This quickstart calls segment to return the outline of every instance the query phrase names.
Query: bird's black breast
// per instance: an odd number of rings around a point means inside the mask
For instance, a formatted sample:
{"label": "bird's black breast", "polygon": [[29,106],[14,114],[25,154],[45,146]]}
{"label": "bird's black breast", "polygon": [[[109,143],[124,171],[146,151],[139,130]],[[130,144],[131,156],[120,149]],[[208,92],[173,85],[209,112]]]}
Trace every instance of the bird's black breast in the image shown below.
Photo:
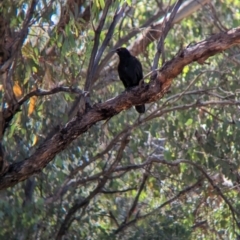
{"label": "bird's black breast", "polygon": [[121,58],[118,66],[118,70],[119,76],[125,87],[126,88],[137,86],[142,78],[143,78],[142,68],[141,64],[138,59],[133,56],[128,56],[130,57]]}

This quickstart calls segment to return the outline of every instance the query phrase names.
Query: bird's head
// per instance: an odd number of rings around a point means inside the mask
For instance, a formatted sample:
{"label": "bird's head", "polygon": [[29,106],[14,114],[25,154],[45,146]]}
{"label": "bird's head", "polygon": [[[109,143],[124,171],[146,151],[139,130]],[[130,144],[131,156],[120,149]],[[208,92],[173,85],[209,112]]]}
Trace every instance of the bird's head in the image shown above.
{"label": "bird's head", "polygon": [[128,51],[129,50],[123,47],[119,47],[121,48],[117,48],[115,51],[119,56],[120,57],[126,57],[131,56],[130,52]]}

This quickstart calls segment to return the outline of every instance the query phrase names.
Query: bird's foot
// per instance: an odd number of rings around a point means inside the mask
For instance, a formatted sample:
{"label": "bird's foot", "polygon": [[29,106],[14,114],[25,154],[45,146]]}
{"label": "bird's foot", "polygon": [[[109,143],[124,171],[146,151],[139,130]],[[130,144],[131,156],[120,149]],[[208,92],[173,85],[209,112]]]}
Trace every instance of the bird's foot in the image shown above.
{"label": "bird's foot", "polygon": [[140,79],[139,85],[140,87],[144,87],[144,79],[142,79],[141,81]]}
{"label": "bird's foot", "polygon": [[128,91],[132,91],[130,90],[133,89],[135,86],[131,87],[128,87],[124,90]]}

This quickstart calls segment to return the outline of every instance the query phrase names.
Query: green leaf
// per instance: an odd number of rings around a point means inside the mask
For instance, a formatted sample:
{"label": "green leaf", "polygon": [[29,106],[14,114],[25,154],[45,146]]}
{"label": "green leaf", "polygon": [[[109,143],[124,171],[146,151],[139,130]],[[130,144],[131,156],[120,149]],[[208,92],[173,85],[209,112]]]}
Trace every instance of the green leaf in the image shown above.
{"label": "green leaf", "polygon": [[104,0],[98,0],[99,4],[102,10],[103,8],[104,10],[105,4]]}
{"label": "green leaf", "polygon": [[34,66],[33,65],[32,70],[35,74],[36,73],[38,72],[36,67]]}
{"label": "green leaf", "polygon": [[188,119],[186,123],[184,124],[187,126],[188,126],[192,125],[193,121],[193,119]]}

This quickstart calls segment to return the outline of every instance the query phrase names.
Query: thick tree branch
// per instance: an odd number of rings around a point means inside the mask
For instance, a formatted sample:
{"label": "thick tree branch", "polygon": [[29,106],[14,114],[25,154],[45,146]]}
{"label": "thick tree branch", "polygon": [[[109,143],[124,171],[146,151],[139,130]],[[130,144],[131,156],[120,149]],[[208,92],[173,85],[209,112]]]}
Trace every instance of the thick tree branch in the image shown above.
{"label": "thick tree branch", "polygon": [[[13,74],[15,70],[15,66],[17,65],[17,59],[20,47],[22,46],[23,42],[28,34],[28,27],[31,20],[33,18],[34,12],[37,2],[36,0],[32,0],[29,5],[24,22],[23,22],[21,31],[16,35],[15,39],[11,38],[7,32],[11,32],[10,26],[7,22],[2,16],[1,23],[5,22],[4,26],[0,26],[0,28],[4,27],[3,28],[0,43],[0,52],[2,52],[2,47],[4,50],[4,58],[0,60],[0,79],[3,84],[4,94],[1,105],[2,105],[2,109],[0,113],[0,142],[2,148],[2,143],[1,143],[6,128],[13,116],[18,110],[17,100],[14,93],[13,88]],[[8,163],[5,158],[3,154],[1,154],[0,159],[0,175],[3,175],[7,169]],[[2,39],[4,43],[4,46],[2,46]],[[12,40],[5,41],[8,38]],[[4,109],[7,104],[8,108]]]}
{"label": "thick tree branch", "polygon": [[169,88],[174,78],[180,74],[185,66],[195,61],[202,63],[208,58],[229,48],[236,44],[240,44],[240,26],[239,28],[233,29],[227,32],[223,32],[212,36],[211,37],[181,51],[171,60],[165,63],[163,67],[159,71],[155,80],[144,86],[135,87],[130,91],[126,91],[118,96],[103,103],[96,104],[90,109],[80,116],[77,116],[70,121],[51,138],[42,143],[30,157],[22,161],[11,164],[7,172],[0,179],[0,190],[14,185],[19,182],[24,180],[36,173],[40,172],[57,154],[65,149],[75,139],[81,135],[98,122],[112,117],[122,111],[136,105],[153,102],[159,100]]}
{"label": "thick tree branch", "polygon": [[[202,89],[191,91],[187,91],[196,81],[200,76],[209,71],[203,71],[194,78],[188,86],[183,92],[173,95],[167,98],[163,103],[161,107],[154,111],[144,118],[141,119],[132,124],[127,126],[112,139],[109,143],[104,150],[97,154],[82,165],[74,169],[69,175],[59,188],[53,195],[53,196],[46,199],[46,203],[50,203],[56,201],[61,197],[68,191],[73,188],[79,187],[79,186],[90,182],[97,181],[98,178],[104,174],[102,173],[98,173],[83,180],[74,180],[74,177],[87,166],[96,160],[101,158],[108,152],[119,142],[121,137],[128,131],[129,132],[137,127],[142,124],[152,120],[152,119],[161,117],[170,112],[177,111],[183,111],[186,109],[196,109],[200,108],[204,111],[201,107],[206,106],[211,106],[240,105],[240,102],[233,100],[235,99],[228,100],[224,100],[230,97],[228,94],[224,96],[215,93],[209,92],[217,88],[206,89]],[[218,98],[222,100],[206,101],[196,101],[190,104],[171,106],[176,102],[182,97],[188,95],[197,95],[201,96],[204,94],[213,96]],[[140,169],[145,167],[149,162],[147,161],[141,164],[121,167],[124,174],[124,170],[128,171]],[[230,121],[229,124],[233,124],[235,123]],[[222,74],[218,70],[217,73]],[[119,171],[119,167],[115,170]],[[217,120],[222,121],[221,118]]]}

